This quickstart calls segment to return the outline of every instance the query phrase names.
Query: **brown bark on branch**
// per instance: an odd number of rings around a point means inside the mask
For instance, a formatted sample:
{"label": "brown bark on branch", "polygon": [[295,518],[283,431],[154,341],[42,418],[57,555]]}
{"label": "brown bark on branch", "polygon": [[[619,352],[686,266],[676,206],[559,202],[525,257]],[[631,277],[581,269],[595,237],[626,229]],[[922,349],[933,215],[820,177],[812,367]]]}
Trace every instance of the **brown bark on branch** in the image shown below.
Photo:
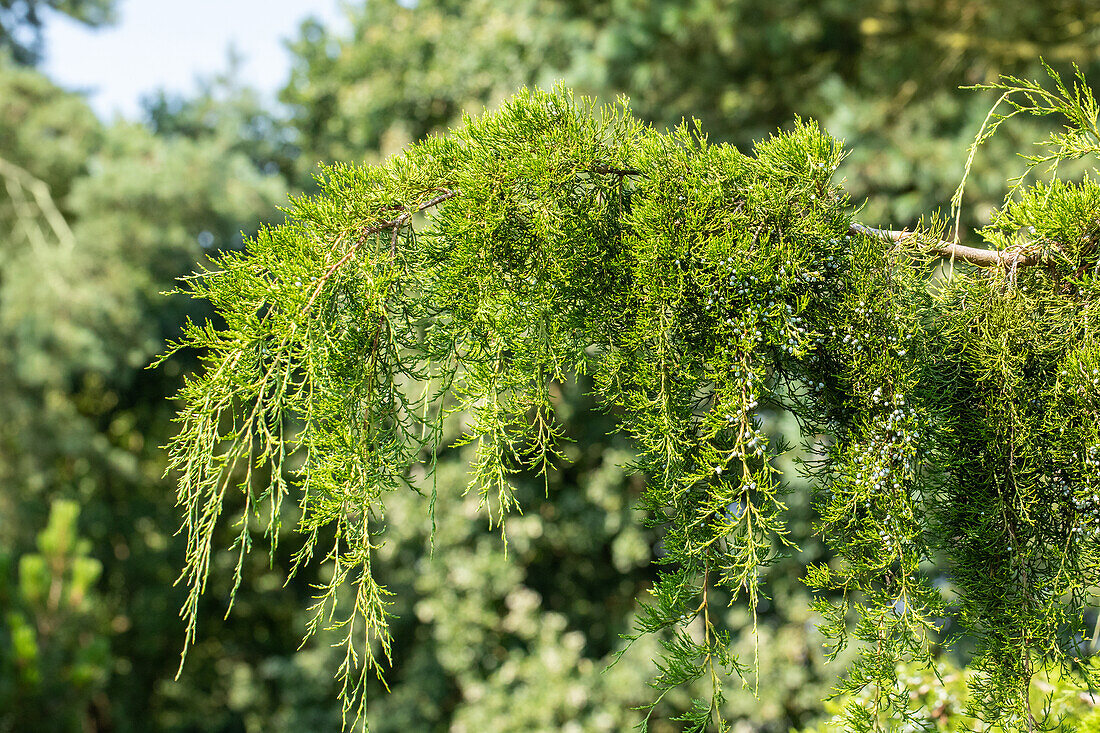
{"label": "brown bark on branch", "polygon": [[358,249],[367,241],[369,237],[387,230],[392,230],[391,245],[391,257],[395,254],[397,238],[400,231],[410,220],[413,214],[426,210],[459,195],[460,191],[456,189],[436,189],[444,192],[420,204],[411,211],[400,205],[392,205],[387,208],[406,211],[392,219],[363,228],[358,234],[356,241],[349,247],[347,252],[323,274],[316,284],[303,311],[308,312],[327,281],[336,271],[352,258]]}
{"label": "brown bark on branch", "polygon": [[[1002,266],[1008,268],[1035,265],[1039,263],[1039,256],[1033,252],[1019,251],[1001,251],[976,248],[942,240],[938,240],[931,245],[931,250],[941,257],[964,261],[971,264],[982,267]],[[878,229],[853,222],[850,227],[850,233],[877,237],[894,242],[898,242],[912,235],[914,232]]]}

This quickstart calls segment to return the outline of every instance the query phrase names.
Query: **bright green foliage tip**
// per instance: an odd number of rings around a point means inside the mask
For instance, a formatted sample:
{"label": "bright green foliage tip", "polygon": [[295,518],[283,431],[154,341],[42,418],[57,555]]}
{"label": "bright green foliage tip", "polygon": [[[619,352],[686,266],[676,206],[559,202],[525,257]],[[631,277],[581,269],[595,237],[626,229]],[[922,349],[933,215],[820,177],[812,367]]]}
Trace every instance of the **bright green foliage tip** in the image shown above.
{"label": "bright green foliage tip", "polygon": [[[386,496],[393,491],[424,491],[426,520],[434,523],[434,488],[413,467],[433,467],[447,415],[462,415],[463,440],[477,447],[470,480],[494,526],[515,508],[512,475],[553,470],[561,443],[555,419],[555,384],[584,373],[637,448],[636,468],[648,478],[640,508],[645,522],[663,528],[658,580],[630,638],[657,633],[666,651],[656,665],[655,696],[695,679],[709,680],[711,693],[681,715],[688,730],[728,729],[720,719],[723,679],[735,674],[752,686],[754,661],[731,656],[729,633],[714,622],[722,605],[760,603],[760,569],[793,550],[784,526],[784,484],[773,460],[789,448],[770,441],[756,415],[765,406],[794,412],[817,459],[806,466],[815,482],[819,527],[838,559],[811,569],[806,582],[842,600],[817,604],[837,649],[853,637],[862,651],[842,689],[859,697],[846,712],[849,727],[868,730],[924,720],[897,676],[899,662],[933,667],[947,616],[978,642],[979,716],[1008,727],[1023,726],[1033,659],[1073,665],[1083,656],[1081,621],[1097,580],[1100,515],[1100,359],[1096,272],[1100,192],[1091,181],[1032,189],[1003,211],[987,233],[1000,246],[1025,224],[1047,248],[1042,268],[946,275],[929,266],[920,235],[899,245],[849,233],[853,208],[831,179],[843,156],[840,144],[809,122],[758,144],[751,155],[708,142],[694,125],[660,133],[637,122],[623,105],[599,109],[560,90],[523,92],[493,112],[372,167],[336,165],[326,170],[319,195],[294,199],[287,220],[185,282],[186,292],[215,304],[221,322],[191,325],[179,345],[203,350],[205,368],[182,389],[181,431],[170,447],[185,516],[188,642],[208,573],[212,538],[228,492],[242,492],[247,503],[237,542],[242,555],[251,548],[250,519],[262,521],[274,543],[287,498],[300,506],[298,559],[330,564],[332,581],[318,589],[310,633],[332,626],[346,631],[344,710],[361,719],[365,675],[382,672],[390,652],[387,591],[371,573],[372,553],[385,538]],[[931,560],[949,565],[954,593],[948,597],[927,571]]]}

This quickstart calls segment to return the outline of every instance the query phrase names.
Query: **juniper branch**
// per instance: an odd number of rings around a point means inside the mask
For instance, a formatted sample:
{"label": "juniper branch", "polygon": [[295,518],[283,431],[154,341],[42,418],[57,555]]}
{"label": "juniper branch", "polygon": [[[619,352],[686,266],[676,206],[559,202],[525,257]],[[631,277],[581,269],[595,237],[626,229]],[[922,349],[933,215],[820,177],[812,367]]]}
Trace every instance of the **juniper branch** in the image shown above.
{"label": "juniper branch", "polygon": [[[332,580],[321,584],[307,633],[349,626],[340,677],[345,711],[362,718],[366,673],[390,657],[389,594],[373,575],[371,520],[384,517],[386,496],[405,485],[427,451],[434,469],[446,414],[465,411],[470,419],[458,444],[478,443],[469,482],[496,525],[518,501],[510,478],[558,453],[548,381],[590,374],[599,404],[615,416],[636,452],[632,466],[647,477],[638,503],[647,526],[663,529],[656,581],[630,635],[665,633],[654,686],[659,701],[670,688],[700,680],[711,666],[744,678],[749,669],[733,656],[729,617],[707,601],[743,599],[752,615],[766,591],[764,572],[791,546],[777,460],[787,449],[764,430],[760,405],[792,412],[806,437],[825,436],[828,445],[809,467],[819,530],[837,561],[811,566],[805,583],[824,595],[816,605],[834,650],[854,639],[862,648],[839,692],[853,697],[845,712],[855,729],[870,729],[883,719],[920,722],[896,670],[910,661],[934,669],[938,621],[952,613],[978,642],[972,687],[976,716],[1002,728],[1025,720],[1030,659],[1075,662],[1085,606],[1100,576],[1100,350],[1095,311],[1100,295],[1095,228],[1100,218],[1100,187],[1090,180],[1026,188],[983,229],[992,249],[968,247],[924,233],[883,230],[852,222],[848,195],[830,181],[844,155],[840,144],[809,122],[760,142],[749,156],[685,126],[659,132],[614,109],[598,115],[566,94],[535,91],[379,167],[328,169],[318,197],[297,199],[285,225],[261,231],[244,253],[224,253],[216,269],[185,280],[187,291],[216,305],[223,325],[190,325],[179,345],[206,350],[205,373],[184,385],[180,435],[170,444],[189,536],[187,618],[192,620],[211,565],[212,541],[228,489],[244,494],[245,520],[262,497],[271,497],[274,537],[287,445],[301,452],[298,562],[310,559],[323,529],[331,538]],[[1003,279],[962,273],[931,289],[921,253],[1010,270],[1040,263],[1011,234],[1035,226],[1037,241],[1070,243],[1005,289]],[[713,684],[710,697],[678,718],[703,731],[723,704],[722,685]],[[954,612],[923,564],[947,557],[960,610]],[[460,194],[460,200],[429,213],[421,236],[411,234],[411,217]],[[281,482],[257,495],[252,479]],[[337,594],[356,584],[354,603]],[[1074,671],[1099,684],[1100,672]],[[287,419],[302,427],[285,438]],[[1002,516],[1014,517],[1009,541]]]}
{"label": "juniper branch", "polygon": [[[970,264],[982,267],[1002,266],[1006,267],[1035,266],[1041,261],[1035,252],[1005,250],[1001,251],[976,248],[944,240],[937,240],[931,243],[931,251],[941,257],[964,261]],[[885,239],[894,242],[899,242],[916,234],[906,230],[890,230],[878,229],[855,222],[850,225],[850,233],[861,234]]]}

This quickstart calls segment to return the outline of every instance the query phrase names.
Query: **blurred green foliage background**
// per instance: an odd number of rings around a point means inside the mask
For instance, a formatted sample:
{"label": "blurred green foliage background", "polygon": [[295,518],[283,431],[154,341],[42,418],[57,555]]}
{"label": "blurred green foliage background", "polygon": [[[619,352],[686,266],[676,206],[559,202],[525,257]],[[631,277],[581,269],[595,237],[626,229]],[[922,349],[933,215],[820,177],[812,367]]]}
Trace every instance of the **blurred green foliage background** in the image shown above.
{"label": "blurred green foliage background", "polygon": [[[528,85],[566,84],[607,101],[625,93],[639,115],[663,127],[696,116],[714,140],[745,146],[800,116],[817,118],[853,151],[839,173],[857,200],[867,199],[862,221],[902,227],[946,205],[962,173],[967,147],[993,100],[959,86],[996,80],[999,74],[1038,75],[1040,54],[1061,71],[1076,61],[1090,80],[1100,73],[1100,9],[1086,0],[770,0],[514,0],[349,1],[350,33],[307,21],[290,42],[294,67],[274,109],[230,71],[187,98],[164,93],[146,99],[143,121],[102,123],[79,95],[62,90],[35,68],[45,54],[38,31],[47,5],[95,26],[119,11],[111,0],[0,3],[0,584],[0,731],[336,731],[341,723],[332,675],[338,660],[324,637],[298,649],[316,565],[288,581],[289,555],[255,551],[232,615],[223,621],[235,556],[218,554],[196,644],[177,682],[182,591],[172,585],[182,561],[173,480],[162,476],[174,405],[169,399],[194,363],[184,354],[154,372],[144,368],[186,319],[209,316],[184,299],[159,294],[215,250],[238,247],[265,222],[277,221],[288,192],[309,191],[317,161],[374,161]],[[381,576],[395,592],[395,658],[386,695],[379,683],[369,715],[373,731],[618,731],[634,725],[649,694],[651,648],[642,641],[606,672],[649,582],[658,537],[641,528],[633,506],[643,479],[620,468],[632,455],[607,416],[593,412],[583,383],[561,386],[560,411],[573,442],[545,497],[540,478],[523,484],[526,512],[509,519],[507,553],[464,489],[464,452],[455,448],[441,457],[437,533],[431,558],[426,503],[416,495],[393,497]],[[792,475],[791,526],[803,552],[769,569],[770,601],[762,608],[760,692],[731,691],[728,715],[740,730],[784,731],[816,725],[829,711],[821,702],[844,661],[825,666],[801,577],[803,565],[825,555],[813,535],[806,488]],[[982,225],[1019,167],[1012,157],[1040,132],[1024,124],[995,139],[973,169],[963,221]],[[686,694],[663,702],[651,729],[677,730],[670,717],[686,705]],[[747,612],[735,606],[726,621],[735,630],[746,627]],[[751,654],[752,638],[741,634],[737,647]],[[775,415],[774,431],[794,432]]]}

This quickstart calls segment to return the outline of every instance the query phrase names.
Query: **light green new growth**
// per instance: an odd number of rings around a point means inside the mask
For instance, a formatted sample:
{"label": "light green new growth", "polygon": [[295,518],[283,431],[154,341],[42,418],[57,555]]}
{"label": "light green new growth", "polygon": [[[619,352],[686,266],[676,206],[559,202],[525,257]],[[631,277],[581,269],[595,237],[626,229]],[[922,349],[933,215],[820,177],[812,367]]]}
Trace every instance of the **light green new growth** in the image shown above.
{"label": "light green new growth", "polygon": [[[761,599],[760,570],[794,548],[786,535],[783,479],[773,461],[789,447],[771,442],[758,417],[761,407],[791,411],[816,451],[806,467],[814,482],[820,529],[837,559],[811,568],[805,581],[824,593],[816,606],[836,651],[854,637],[861,651],[840,692],[854,693],[846,724],[857,731],[928,722],[897,677],[901,661],[934,668],[948,617],[977,645],[974,714],[991,725],[1028,729],[1040,715],[1026,704],[1033,664],[1041,658],[1100,683],[1085,658],[1082,611],[1093,602],[1100,560],[1100,350],[1097,345],[1100,188],[1090,180],[1036,184],[1008,202],[983,235],[997,248],[1038,247],[1041,266],[943,271],[931,265],[942,244],[935,230],[888,242],[852,229],[853,207],[831,179],[843,156],[841,145],[808,121],[758,144],[750,155],[708,142],[695,124],[660,133],[636,121],[624,105],[598,108],[561,90],[527,92],[378,166],[335,165],[325,171],[318,196],[294,198],[286,220],[185,282],[185,291],[214,304],[221,322],[189,325],[176,348],[200,348],[205,367],[182,388],[181,430],[170,446],[187,536],[187,639],[190,643],[227,492],[244,493],[237,546],[242,559],[251,547],[250,520],[261,520],[274,546],[287,499],[300,507],[298,561],[331,565],[331,580],[318,589],[307,637],[322,628],[343,628],[346,658],[339,670],[346,714],[362,719],[366,674],[381,675],[391,652],[387,591],[372,574],[372,554],[384,539],[388,493],[425,490],[426,521],[434,522],[434,489],[417,485],[411,467],[434,464],[446,417],[462,421],[463,441],[477,447],[470,481],[494,527],[517,506],[510,479],[519,472],[546,473],[561,457],[553,385],[584,374],[637,448],[636,468],[648,478],[639,509],[645,522],[663,529],[659,577],[629,638],[658,633],[666,652],[657,663],[656,696],[695,679],[709,681],[710,694],[680,716],[689,730],[729,729],[721,719],[723,679],[734,674],[752,684],[754,660],[736,658],[716,610],[740,602],[754,612]],[[932,580],[932,561],[950,570],[951,594]],[[1081,112],[1095,124],[1095,105],[1078,94]]]}

